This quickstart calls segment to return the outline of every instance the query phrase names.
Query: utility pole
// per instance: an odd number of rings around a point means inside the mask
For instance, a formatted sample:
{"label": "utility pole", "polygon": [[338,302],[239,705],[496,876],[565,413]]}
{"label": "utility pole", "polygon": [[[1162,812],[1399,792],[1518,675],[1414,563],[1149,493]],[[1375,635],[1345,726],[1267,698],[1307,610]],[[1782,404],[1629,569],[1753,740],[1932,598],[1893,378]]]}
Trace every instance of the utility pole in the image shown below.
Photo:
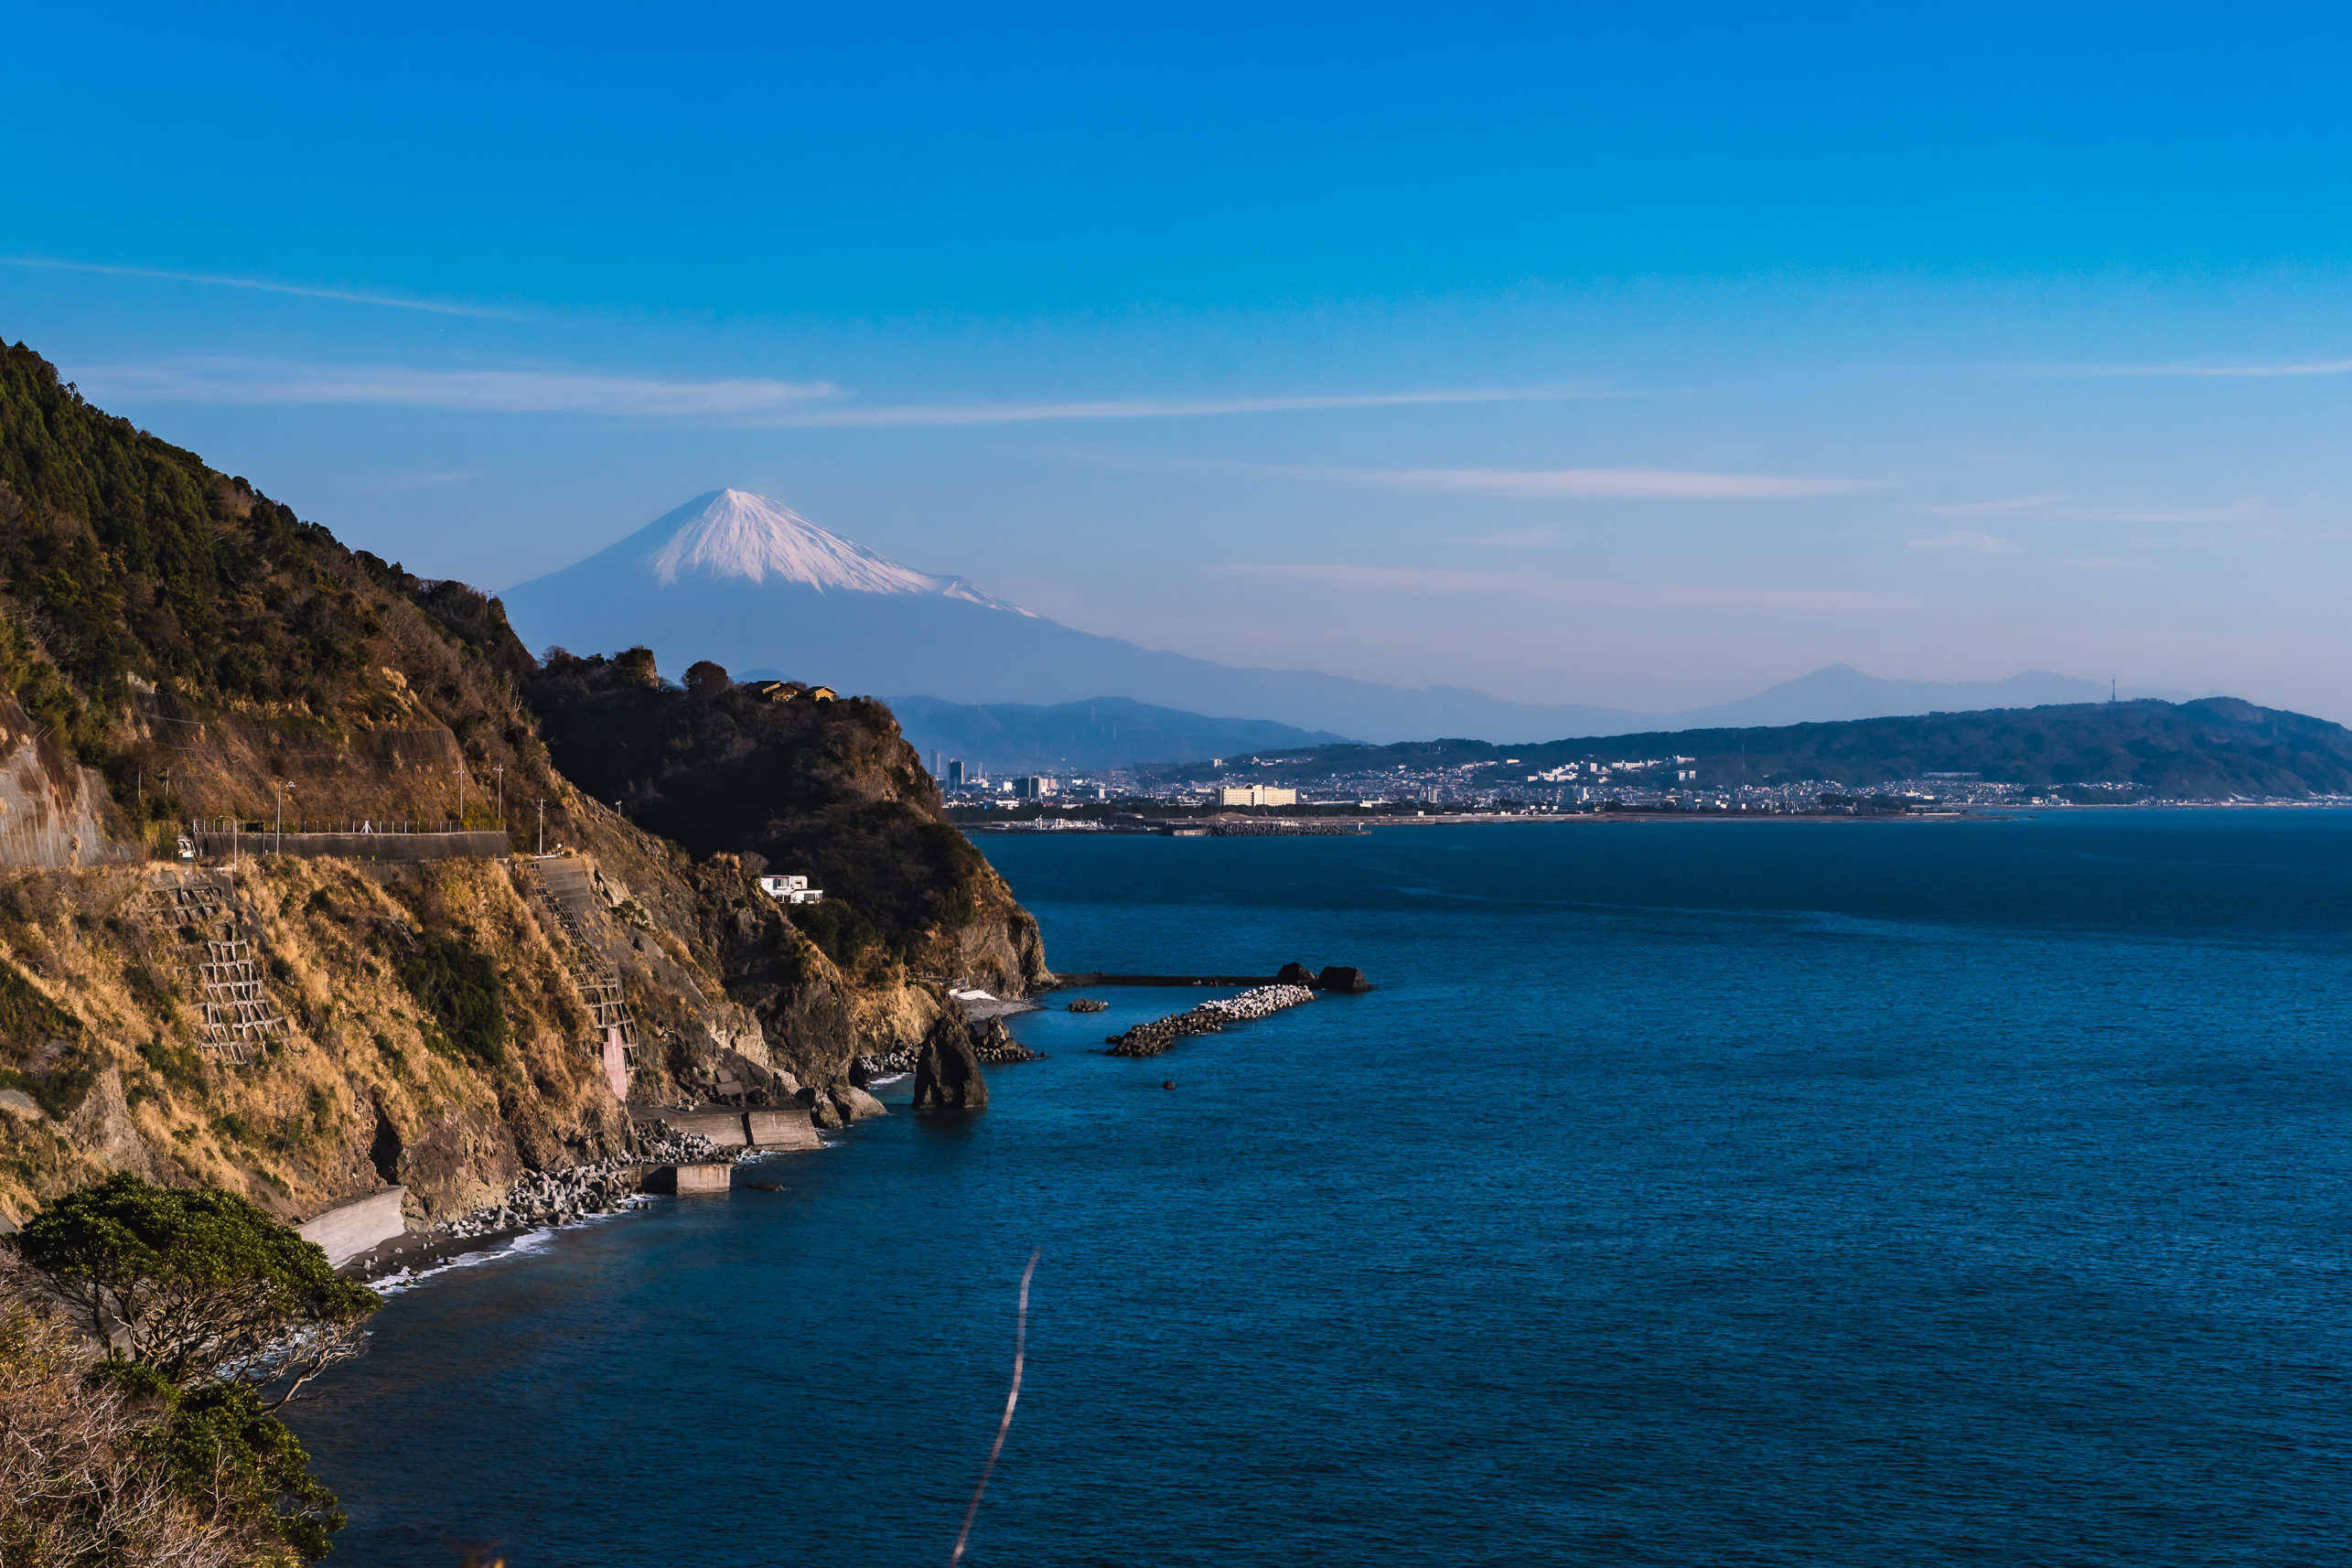
{"label": "utility pole", "polygon": [[275,805],[274,852],[283,854],[283,780],[274,779],[273,784]]}
{"label": "utility pole", "polygon": [[537,854],[544,856],[544,800],[542,796],[537,802],[538,827],[537,832]]}
{"label": "utility pole", "polygon": [[503,805],[503,765],[496,765],[493,769],[497,777],[497,812],[501,828],[504,826]]}
{"label": "utility pole", "polygon": [[465,772],[462,756],[456,766],[456,798],[457,801],[457,826],[462,832],[464,823],[463,790]]}

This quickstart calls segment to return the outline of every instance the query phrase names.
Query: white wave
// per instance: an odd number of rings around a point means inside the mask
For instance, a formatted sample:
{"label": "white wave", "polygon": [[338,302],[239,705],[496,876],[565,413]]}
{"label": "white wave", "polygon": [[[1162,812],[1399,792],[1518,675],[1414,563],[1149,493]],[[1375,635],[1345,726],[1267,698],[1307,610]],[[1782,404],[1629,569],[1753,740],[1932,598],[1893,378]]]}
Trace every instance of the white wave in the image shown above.
{"label": "white wave", "polygon": [[545,1251],[553,1241],[557,1233],[553,1228],[541,1228],[514,1236],[501,1245],[457,1254],[420,1270],[403,1269],[370,1284],[379,1294],[387,1296],[403,1293],[424,1282],[448,1273]]}

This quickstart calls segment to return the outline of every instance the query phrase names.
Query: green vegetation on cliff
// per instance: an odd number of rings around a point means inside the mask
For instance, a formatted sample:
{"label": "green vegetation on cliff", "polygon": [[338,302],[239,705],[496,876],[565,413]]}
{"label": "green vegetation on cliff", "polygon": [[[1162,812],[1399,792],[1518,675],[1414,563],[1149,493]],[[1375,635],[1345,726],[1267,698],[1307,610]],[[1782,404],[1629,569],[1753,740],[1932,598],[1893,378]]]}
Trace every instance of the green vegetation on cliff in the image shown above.
{"label": "green vegetation on cliff", "polygon": [[[329,532],[197,457],[91,405],[35,351],[0,345],[0,682],[35,724],[105,775],[117,802],[133,816],[260,815],[274,803],[271,779],[295,779],[295,811],[318,817],[454,816],[458,807],[454,769],[506,768],[518,789],[544,775],[543,756],[508,689],[530,662],[494,601],[461,585],[428,582],[337,541]],[[359,765],[410,763],[417,776]]]}
{"label": "green vegetation on cliff", "polygon": [[685,689],[661,682],[643,649],[611,657],[579,658],[554,650],[524,691],[559,768],[594,797],[616,803],[633,822],[703,856],[732,852],[779,874],[806,874],[828,894],[825,904],[795,908],[791,917],[846,971],[869,973],[879,961],[945,973],[958,964],[960,934],[978,921],[1004,925],[1015,948],[1034,953],[1035,929],[970,841],[946,821],[936,789],[886,708],[870,700],[769,702],[710,664],[696,666]]}

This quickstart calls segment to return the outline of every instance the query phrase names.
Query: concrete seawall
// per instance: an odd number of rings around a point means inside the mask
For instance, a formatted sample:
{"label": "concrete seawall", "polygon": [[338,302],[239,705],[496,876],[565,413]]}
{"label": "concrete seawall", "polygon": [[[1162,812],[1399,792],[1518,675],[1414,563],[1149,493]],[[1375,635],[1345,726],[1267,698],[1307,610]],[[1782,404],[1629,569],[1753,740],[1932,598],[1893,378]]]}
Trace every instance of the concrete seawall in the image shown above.
{"label": "concrete seawall", "polygon": [[647,1190],[686,1197],[700,1194],[724,1194],[731,1188],[732,1165],[723,1163],[689,1163],[653,1168],[648,1175]]}
{"label": "concrete seawall", "polygon": [[406,1188],[396,1185],[329,1209],[295,1228],[303,1238],[323,1248],[330,1266],[338,1268],[351,1259],[404,1233],[405,1226],[402,1208]]}
{"label": "concrete seawall", "polygon": [[724,1149],[750,1148],[812,1151],[822,1146],[806,1109],[794,1107],[780,1110],[762,1109],[741,1112],[665,1112],[659,1117],[681,1133],[700,1135]]}

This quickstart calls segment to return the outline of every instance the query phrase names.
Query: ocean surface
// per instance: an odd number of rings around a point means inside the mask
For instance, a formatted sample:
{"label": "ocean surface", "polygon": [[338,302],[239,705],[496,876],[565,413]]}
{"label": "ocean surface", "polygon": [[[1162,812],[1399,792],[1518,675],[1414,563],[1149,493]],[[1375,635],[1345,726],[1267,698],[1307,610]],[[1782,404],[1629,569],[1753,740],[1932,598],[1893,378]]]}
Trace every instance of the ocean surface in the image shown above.
{"label": "ocean surface", "polygon": [[371,1355],[326,1380],[294,1421],[352,1517],[334,1563],[445,1566],[481,1544],[517,1567],[945,1563],[1005,1398],[1022,1265],[1038,1251],[1020,1406],[965,1558],[977,1565],[1613,1564],[2325,1564],[2352,1560],[2352,812],[2077,812],[1965,823],[1626,823],[1391,829],[1354,840],[985,837],[1061,969],[1170,972],[1358,963],[1379,983],[1134,1062],[1093,1054],[1106,1033],[1205,994],[1107,991],[1108,1015],[1029,1015],[1015,1030],[1049,1059],[991,1069],[992,1105],[972,1117],[891,1119],[737,1176],[786,1188],[657,1204],[424,1281],[380,1314]]}

